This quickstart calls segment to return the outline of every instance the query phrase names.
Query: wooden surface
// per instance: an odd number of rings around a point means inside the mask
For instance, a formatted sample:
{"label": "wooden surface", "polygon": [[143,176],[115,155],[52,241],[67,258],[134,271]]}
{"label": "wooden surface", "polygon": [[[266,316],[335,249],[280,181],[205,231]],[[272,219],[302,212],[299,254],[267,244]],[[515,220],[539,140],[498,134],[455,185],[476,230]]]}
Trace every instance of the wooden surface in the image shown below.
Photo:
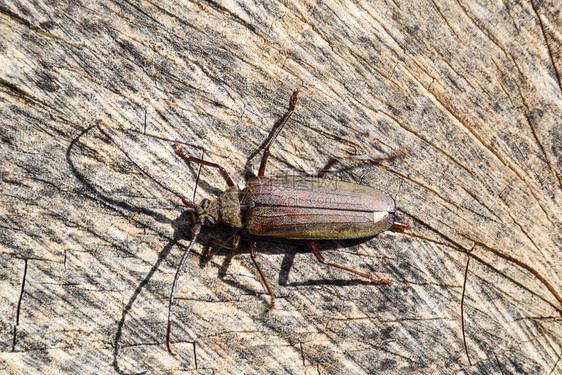
{"label": "wooden surface", "polygon": [[[38,2],[0,1],[0,105],[1,165],[0,372],[11,374],[58,373],[337,374],[456,373],[487,374],[511,373],[562,374],[562,212],[562,59],[562,15],[558,1],[469,2],[465,1],[327,1],[279,2],[209,1],[143,2]],[[277,316],[268,317],[268,297],[250,260],[247,240],[237,253],[219,249],[208,263],[200,257],[203,243],[197,243],[180,278],[172,337],[176,358],[167,354],[164,347],[168,297],[177,264],[189,241],[188,218],[177,199],[140,174],[92,125],[101,118],[111,133],[144,165],[168,184],[192,197],[199,168],[176,158],[170,145],[179,140],[189,152],[225,166],[238,186],[244,187],[245,168],[257,172],[260,147],[287,108],[290,95],[296,87],[302,91],[295,115],[276,143],[266,172],[270,175],[313,173],[332,156],[381,153],[408,147],[408,157],[379,165],[363,165],[337,174],[338,178],[384,189],[396,198],[398,218],[411,224],[408,234],[385,233],[361,244],[319,243],[326,258],[394,280],[393,286],[376,286],[319,264],[304,244],[278,240],[258,240],[259,261],[278,298]],[[195,201],[216,196],[226,185],[216,170],[202,169]]]}

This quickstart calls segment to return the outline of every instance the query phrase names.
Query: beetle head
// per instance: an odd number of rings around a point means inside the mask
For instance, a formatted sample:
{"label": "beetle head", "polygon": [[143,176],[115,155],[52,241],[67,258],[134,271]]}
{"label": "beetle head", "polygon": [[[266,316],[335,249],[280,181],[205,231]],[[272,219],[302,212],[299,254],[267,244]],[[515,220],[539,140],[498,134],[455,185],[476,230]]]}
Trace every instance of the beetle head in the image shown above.
{"label": "beetle head", "polygon": [[192,216],[194,224],[209,225],[214,225],[220,221],[219,217],[217,201],[213,200],[203,199],[199,206],[195,206],[191,208],[192,212]]}

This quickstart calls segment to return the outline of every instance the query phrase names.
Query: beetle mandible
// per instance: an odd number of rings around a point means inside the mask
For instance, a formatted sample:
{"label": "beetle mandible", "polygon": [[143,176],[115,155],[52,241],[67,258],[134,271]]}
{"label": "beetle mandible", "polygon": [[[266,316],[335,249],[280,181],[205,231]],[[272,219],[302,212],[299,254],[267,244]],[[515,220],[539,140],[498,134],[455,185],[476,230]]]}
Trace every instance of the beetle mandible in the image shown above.
{"label": "beetle mandible", "polygon": [[97,127],[109,140],[119,148],[132,163],[146,175],[165,189],[179,197],[193,216],[192,239],[178,266],[170,294],[166,341],[168,353],[174,355],[170,347],[172,309],[177,282],[184,263],[203,226],[223,223],[238,230],[231,244],[214,238],[203,248],[209,250],[210,243],[236,250],[240,241],[240,230],[250,235],[250,252],[251,258],[270,296],[270,313],[274,310],[275,298],[272,290],[256,259],[256,236],[264,236],[308,240],[312,251],[320,263],[348,271],[378,284],[392,284],[391,280],[378,278],[346,266],[325,261],[314,241],[334,239],[354,239],[374,236],[379,233],[388,230],[400,232],[408,229],[410,225],[395,220],[395,201],[388,193],[358,184],[321,179],[332,167],[343,160],[368,161],[390,160],[405,155],[403,150],[378,157],[368,156],[351,156],[332,158],[319,173],[317,177],[287,177],[267,178],[264,174],[271,147],[294,112],[299,93],[297,89],[291,98],[288,112],[283,117],[279,126],[265,146],[257,177],[250,178],[242,191],[235,185],[225,169],[217,164],[188,155],[178,143],[174,144],[176,153],[188,161],[218,169],[229,187],[219,196],[213,200],[203,199],[199,206],[182,194],[160,181],[129,155],[127,151],[106,132],[101,125],[102,121],[98,120]]}

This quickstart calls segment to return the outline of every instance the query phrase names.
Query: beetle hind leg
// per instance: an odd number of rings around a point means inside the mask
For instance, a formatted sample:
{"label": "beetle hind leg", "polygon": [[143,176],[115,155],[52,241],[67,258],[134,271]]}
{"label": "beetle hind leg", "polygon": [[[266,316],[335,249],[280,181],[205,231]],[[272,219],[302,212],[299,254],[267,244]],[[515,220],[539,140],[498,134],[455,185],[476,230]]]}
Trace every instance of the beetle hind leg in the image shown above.
{"label": "beetle hind leg", "polygon": [[350,272],[367,279],[374,283],[379,284],[386,284],[391,285],[392,281],[388,279],[376,278],[368,274],[354,269],[349,267],[334,263],[326,262],[324,258],[321,254],[316,245],[314,241],[309,241],[312,250],[318,261],[323,264],[327,265],[344,270]]}
{"label": "beetle hind leg", "polygon": [[231,187],[235,185],[225,169],[221,166],[215,163],[210,162],[190,155],[186,153],[184,149],[176,141],[174,145],[176,153],[186,160],[192,162],[218,169],[220,174],[224,179],[229,187]]}

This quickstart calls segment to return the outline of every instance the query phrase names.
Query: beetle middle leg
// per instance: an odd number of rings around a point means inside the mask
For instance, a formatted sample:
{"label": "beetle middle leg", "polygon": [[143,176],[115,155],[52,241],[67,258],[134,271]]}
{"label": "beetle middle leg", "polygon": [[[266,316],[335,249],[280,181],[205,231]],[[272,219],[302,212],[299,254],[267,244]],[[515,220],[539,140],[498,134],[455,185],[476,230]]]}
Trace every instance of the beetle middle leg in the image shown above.
{"label": "beetle middle leg", "polygon": [[368,274],[354,269],[349,267],[334,263],[326,262],[324,258],[321,254],[316,245],[314,241],[309,241],[309,243],[315,256],[320,263],[327,265],[347,271],[368,279],[372,282],[378,284],[386,284],[391,285],[392,281],[388,279],[376,278]]}
{"label": "beetle middle leg", "polygon": [[265,276],[257,262],[256,258],[257,254],[256,249],[256,242],[255,240],[251,240],[250,242],[251,258],[260,275],[265,286],[270,296],[270,315],[273,315],[273,313],[275,306],[275,298],[271,288]]}
{"label": "beetle middle leg", "polygon": [[211,246],[214,245],[232,250],[236,250],[238,248],[240,240],[240,234],[236,234],[233,238],[232,243],[229,243],[220,239],[216,238],[212,238],[207,242],[203,248],[202,254],[206,257],[209,258],[211,255]]}

